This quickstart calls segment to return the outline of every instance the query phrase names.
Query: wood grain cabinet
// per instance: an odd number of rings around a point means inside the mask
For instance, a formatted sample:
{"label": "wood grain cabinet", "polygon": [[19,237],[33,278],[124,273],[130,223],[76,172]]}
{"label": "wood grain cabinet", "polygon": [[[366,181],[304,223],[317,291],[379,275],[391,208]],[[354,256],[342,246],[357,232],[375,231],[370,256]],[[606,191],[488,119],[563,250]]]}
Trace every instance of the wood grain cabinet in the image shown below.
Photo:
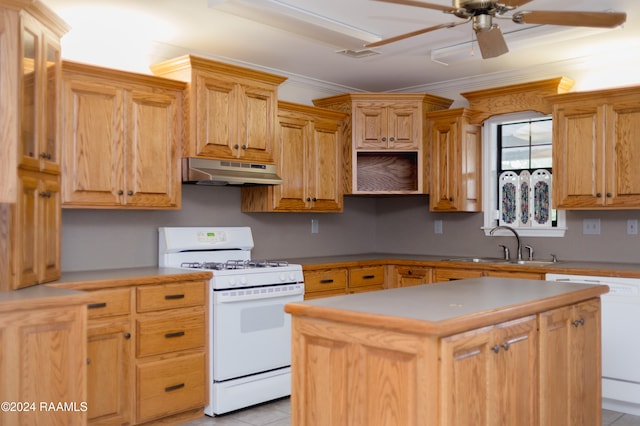
{"label": "wood grain cabinet", "polygon": [[304,297],[307,299],[337,295],[341,295],[346,294],[348,278],[348,268],[331,268],[333,269],[304,270],[305,293]]}
{"label": "wood grain cabinet", "polygon": [[449,281],[487,276],[507,278],[511,278],[535,280],[544,280],[544,274],[536,272],[514,271],[506,271],[495,269],[475,269],[466,267],[462,268],[458,267],[452,268],[447,268],[437,267],[434,271],[433,276],[434,282],[438,282]]}
{"label": "wood grain cabinet", "polygon": [[425,132],[425,114],[430,111],[448,108],[453,101],[447,99],[425,94],[348,93],[336,96],[314,100],[314,105],[337,110],[347,114],[347,122],[344,132],[344,146],[343,157],[345,174],[344,179],[344,194],[415,194],[426,193],[425,174],[425,155],[424,146],[427,136]]}
{"label": "wood grain cabinet", "polygon": [[87,400],[88,410],[87,415],[89,424],[97,425],[130,424],[133,418],[130,397],[130,390],[132,381],[131,340],[132,333],[131,320],[131,309],[132,291],[129,287],[103,290],[91,292],[91,301],[88,305],[87,356]]}
{"label": "wood grain cabinet", "polygon": [[[560,308],[540,314],[540,393],[548,396],[540,407],[540,425],[576,425],[595,426],[601,424],[601,332],[600,299],[594,299],[575,305]],[[594,356],[582,357],[575,354],[590,354]]]}
{"label": "wood grain cabinet", "polygon": [[[77,296],[65,294],[48,298],[37,295],[46,293],[53,294],[53,289],[44,290],[37,287],[14,291],[10,296],[0,296],[0,401],[13,403],[0,411],[0,425],[58,425],[81,426],[86,424],[88,407],[86,397],[86,347],[84,343],[86,328],[86,309],[83,296],[79,302]],[[1,306],[8,298],[11,308]],[[30,293],[36,296],[21,296]],[[71,293],[57,289],[61,293]]]}
{"label": "wood grain cabinet", "polygon": [[395,266],[393,270],[395,274],[395,280],[394,287],[407,287],[417,285],[432,283],[433,268],[418,266]]}
{"label": "wood grain cabinet", "polygon": [[482,165],[481,126],[469,123],[470,111],[465,109],[452,110],[431,112],[427,114],[428,130],[430,138],[430,190],[429,203],[431,211],[459,211],[474,212],[481,211],[482,207],[481,187],[482,183]]}
{"label": "wood grain cabinet", "polygon": [[242,211],[247,212],[269,211],[280,212],[339,212],[343,210],[342,166],[342,130],[344,115],[338,112],[280,101],[278,111],[278,121],[274,150],[278,174],[283,180],[281,185],[242,187]]}
{"label": "wood grain cabinet", "polygon": [[553,105],[554,140],[553,153],[553,203],[555,208],[566,209],[623,209],[638,208],[640,204],[640,176],[637,172],[636,166],[640,160],[640,87],[560,95],[549,98]]}
{"label": "wood grain cabinet", "polygon": [[379,266],[374,266],[352,267],[349,268],[349,278],[347,290],[348,293],[353,293],[380,290],[385,289],[386,281],[385,267],[381,265]]}
{"label": "wood grain cabinet", "polygon": [[63,68],[64,147],[63,154],[63,207],[102,208],[175,209],[180,207],[181,181],[180,168],[181,114],[183,83],[159,78],[80,64],[64,61]]}
{"label": "wood grain cabinet", "polygon": [[247,162],[274,162],[273,146],[275,137],[277,109],[277,88],[287,78],[258,71],[188,55],[150,66],[152,71],[156,75],[187,82],[188,86],[185,106],[187,120],[184,156],[235,160]]}
{"label": "wood grain cabinet", "polygon": [[498,418],[501,425],[537,425],[537,382],[531,379],[537,374],[537,317],[533,315],[507,322],[443,338],[440,345],[441,373],[441,386],[439,391],[443,399],[441,424],[446,425],[496,424]]}
{"label": "wood grain cabinet", "polygon": [[60,38],[68,29],[67,25],[39,1],[17,0],[0,4],[0,74],[0,164],[0,267],[0,290],[12,290],[59,278],[60,274],[60,136]]}

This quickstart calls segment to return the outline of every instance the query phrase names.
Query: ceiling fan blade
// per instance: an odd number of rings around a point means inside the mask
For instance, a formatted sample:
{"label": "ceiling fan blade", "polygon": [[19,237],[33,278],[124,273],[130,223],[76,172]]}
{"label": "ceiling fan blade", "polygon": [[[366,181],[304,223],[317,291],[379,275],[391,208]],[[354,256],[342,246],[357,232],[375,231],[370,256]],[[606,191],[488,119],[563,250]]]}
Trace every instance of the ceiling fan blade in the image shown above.
{"label": "ceiling fan blade", "polygon": [[460,23],[450,23],[442,24],[422,29],[408,33],[385,39],[376,42],[365,44],[364,47],[369,48],[376,47],[384,45],[405,39],[440,29],[453,27],[467,22],[469,21],[464,21]]}
{"label": "ceiling fan blade", "polygon": [[521,6],[532,1],[533,0],[500,0],[502,1],[498,1],[498,3],[508,7],[516,8]]}
{"label": "ceiling fan blade", "polygon": [[444,6],[436,4],[412,0],[373,0],[377,1],[389,3],[406,5],[426,8],[438,10],[445,12],[449,12],[450,13],[456,10],[456,9],[449,6]]}
{"label": "ceiling fan blade", "polygon": [[514,22],[528,24],[538,24],[570,26],[613,28],[623,24],[626,20],[626,13],[618,12],[598,12],[542,11],[523,11],[514,14],[512,18]]}
{"label": "ceiling fan blade", "polygon": [[509,51],[502,32],[499,27],[496,25],[489,30],[481,31],[476,31],[476,36],[483,59],[493,58],[504,54]]}

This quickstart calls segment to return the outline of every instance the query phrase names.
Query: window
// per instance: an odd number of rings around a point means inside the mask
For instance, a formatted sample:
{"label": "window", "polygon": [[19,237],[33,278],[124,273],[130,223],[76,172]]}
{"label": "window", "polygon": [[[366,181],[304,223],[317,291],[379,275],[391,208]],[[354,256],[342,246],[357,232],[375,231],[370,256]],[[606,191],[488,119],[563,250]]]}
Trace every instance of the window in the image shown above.
{"label": "window", "polygon": [[563,236],[565,229],[565,221],[564,212],[557,212],[551,208],[552,186],[552,122],[551,117],[532,112],[493,117],[485,122],[483,138],[483,168],[484,172],[483,185],[484,196],[483,207],[485,217],[484,226],[486,234],[495,225],[507,225],[517,229],[521,235],[536,236]]}

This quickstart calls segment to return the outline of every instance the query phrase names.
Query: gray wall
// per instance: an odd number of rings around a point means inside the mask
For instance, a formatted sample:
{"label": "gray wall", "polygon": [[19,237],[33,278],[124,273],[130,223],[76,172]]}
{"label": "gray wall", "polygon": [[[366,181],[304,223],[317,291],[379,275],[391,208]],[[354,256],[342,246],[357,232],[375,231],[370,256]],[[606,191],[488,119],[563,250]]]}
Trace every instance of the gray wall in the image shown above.
{"label": "gray wall", "polygon": [[[240,189],[235,187],[209,187],[185,185],[183,189],[183,208],[179,211],[63,210],[62,263],[63,271],[70,271],[157,265],[157,228],[161,226],[250,226],[253,232],[255,247],[252,254],[254,258],[285,258],[373,252],[384,252],[454,256],[475,255],[500,256],[499,244],[508,244],[515,252],[515,241],[510,237],[489,238],[481,231],[482,215],[470,213],[429,213],[427,196],[362,197],[356,196],[345,197],[345,212],[340,214],[248,213],[240,213]],[[569,230],[564,238],[523,238],[524,243],[534,246],[537,257],[548,257],[551,252],[566,260],[640,262],[640,235],[626,236],[626,219],[640,219],[640,212],[633,210],[608,212],[567,212]],[[601,218],[601,236],[588,236],[582,235],[582,218]],[[443,219],[443,234],[437,236],[433,231],[435,219]],[[319,234],[311,234],[311,218],[319,220]]]}

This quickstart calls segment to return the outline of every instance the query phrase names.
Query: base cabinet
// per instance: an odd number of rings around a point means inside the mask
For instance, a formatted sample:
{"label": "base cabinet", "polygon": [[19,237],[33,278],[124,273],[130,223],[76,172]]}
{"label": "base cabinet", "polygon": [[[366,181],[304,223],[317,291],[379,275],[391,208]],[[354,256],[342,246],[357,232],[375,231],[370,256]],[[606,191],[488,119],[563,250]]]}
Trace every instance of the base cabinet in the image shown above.
{"label": "base cabinet", "polygon": [[[575,305],[561,308],[540,314],[540,393],[548,396],[540,407],[540,424],[547,426],[581,425],[588,426],[601,425],[601,364],[600,360],[601,348],[601,332],[600,299],[595,299]],[[580,356],[580,354],[592,354],[592,356]]]}
{"label": "base cabinet", "polygon": [[86,424],[87,406],[85,389],[86,373],[84,336],[86,332],[86,307],[82,304],[48,307],[38,300],[33,308],[26,308],[30,301],[25,301],[24,305],[7,312],[0,312],[0,399],[3,403],[0,418],[0,425],[57,425],[82,426]]}
{"label": "base cabinet", "polygon": [[[307,315],[297,306],[289,307],[292,314],[292,426],[341,424],[348,425],[458,426],[466,425],[600,425],[600,349],[599,298],[582,302],[489,325],[440,336],[436,328],[418,326],[413,320],[401,327],[403,319],[394,317],[370,318],[374,316],[331,308],[322,315],[322,307],[314,306],[314,315]],[[382,327],[382,321],[390,321],[394,326]]]}
{"label": "base cabinet", "polygon": [[395,282],[394,287],[407,287],[417,285],[432,283],[432,279],[433,269],[419,266],[394,266],[395,278]]}

